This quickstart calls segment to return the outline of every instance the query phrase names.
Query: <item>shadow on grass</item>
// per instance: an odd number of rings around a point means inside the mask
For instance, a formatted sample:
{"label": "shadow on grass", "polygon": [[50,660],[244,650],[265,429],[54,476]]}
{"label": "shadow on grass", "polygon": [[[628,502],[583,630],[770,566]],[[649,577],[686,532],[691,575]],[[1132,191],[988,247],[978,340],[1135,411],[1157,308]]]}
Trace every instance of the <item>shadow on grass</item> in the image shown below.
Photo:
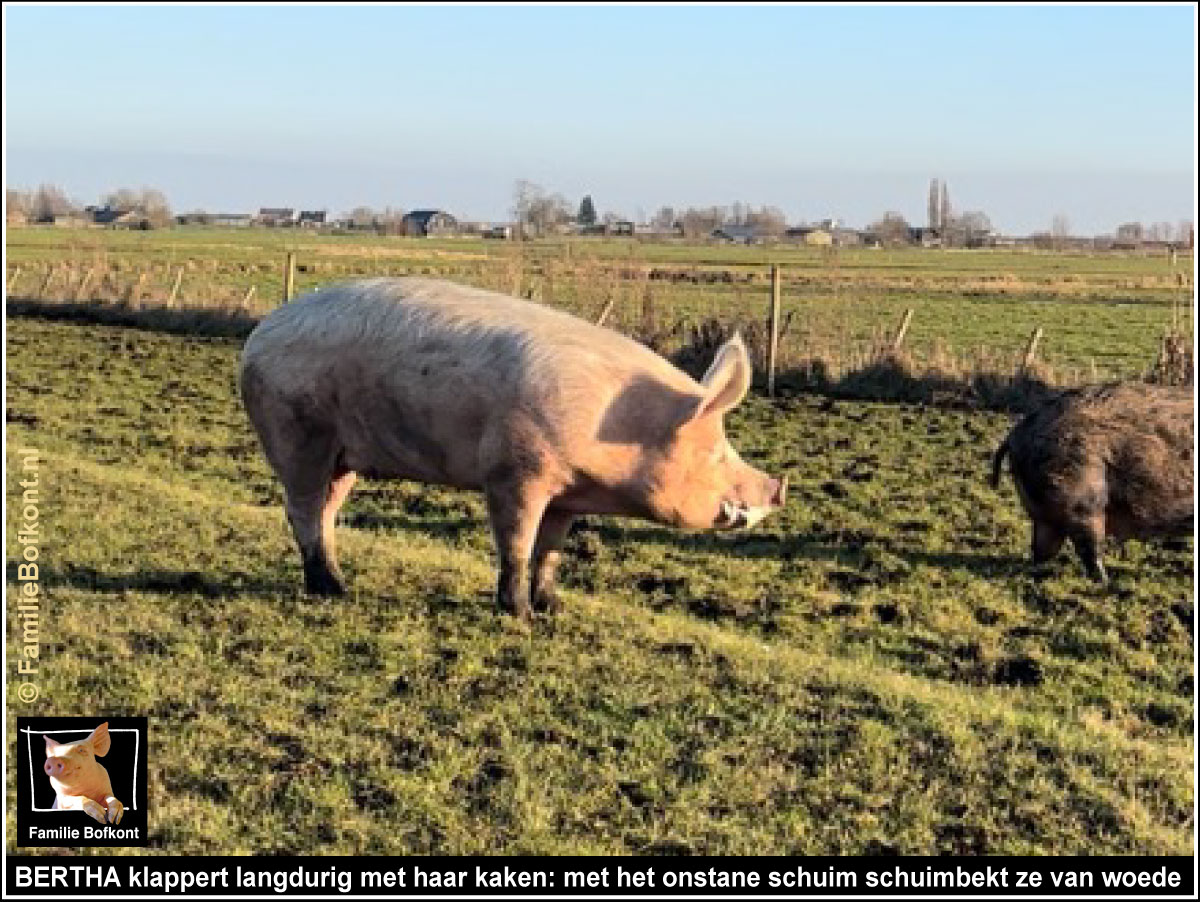
{"label": "shadow on grass", "polygon": [[469,533],[481,528],[487,529],[487,520],[468,516],[421,516],[404,513],[381,513],[373,511],[344,512],[338,519],[338,527],[381,532],[413,532],[444,539],[457,539],[465,533]]}
{"label": "shadow on grass", "polygon": [[[105,593],[126,592],[141,592],[172,595],[198,595],[210,598],[224,598],[248,595],[295,595],[301,590],[299,581],[276,581],[237,571],[216,571],[209,573],[193,570],[173,570],[157,569],[110,573],[86,565],[66,564],[61,567],[42,566],[39,571],[39,581],[46,587],[72,588]],[[16,583],[18,563],[9,562],[6,575],[9,583]]]}
{"label": "shadow on grass", "polygon": [[149,331],[185,336],[204,336],[224,338],[245,338],[259,322],[259,317],[243,310],[212,308],[170,309],[162,306],[132,306],[127,304],[98,301],[46,301],[28,298],[9,298],[6,302],[6,314],[54,320],[129,327]]}

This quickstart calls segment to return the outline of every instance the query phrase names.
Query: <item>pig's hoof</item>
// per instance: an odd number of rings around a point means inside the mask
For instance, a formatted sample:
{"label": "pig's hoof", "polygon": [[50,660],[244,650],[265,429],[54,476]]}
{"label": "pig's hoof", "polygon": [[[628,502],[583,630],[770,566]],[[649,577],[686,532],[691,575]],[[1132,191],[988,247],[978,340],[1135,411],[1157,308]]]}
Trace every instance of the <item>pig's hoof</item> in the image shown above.
{"label": "pig's hoof", "polygon": [[112,824],[119,824],[122,818],[125,809],[122,803],[118,800],[114,798],[108,802],[107,812],[108,818],[108,822]]}
{"label": "pig's hoof", "polygon": [[347,591],[345,584],[339,577],[326,569],[315,569],[310,570],[306,568],[305,579],[305,589],[308,594],[323,597],[340,597],[345,595]]}
{"label": "pig's hoof", "polygon": [[553,590],[542,590],[536,594],[533,603],[533,610],[538,613],[552,616],[558,614],[562,608],[562,603],[560,594]]}
{"label": "pig's hoof", "polygon": [[107,813],[106,809],[96,802],[90,799],[86,799],[82,805],[82,810],[95,820],[102,824],[107,823]]}
{"label": "pig's hoof", "polygon": [[529,602],[523,599],[515,601],[511,598],[499,596],[497,600],[499,610],[505,614],[512,615],[515,619],[531,624],[533,617]]}

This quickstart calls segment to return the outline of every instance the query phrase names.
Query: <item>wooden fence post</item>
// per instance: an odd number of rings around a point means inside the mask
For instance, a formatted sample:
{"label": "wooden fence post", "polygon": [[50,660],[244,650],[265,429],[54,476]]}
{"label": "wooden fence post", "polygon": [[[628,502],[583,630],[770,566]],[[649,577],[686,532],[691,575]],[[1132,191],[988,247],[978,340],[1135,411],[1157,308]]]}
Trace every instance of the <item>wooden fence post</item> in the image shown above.
{"label": "wooden fence post", "polygon": [[14,287],[22,271],[22,267],[16,266],[6,283],[6,295],[11,295]]}
{"label": "wooden fence post", "polygon": [[771,270],[771,301],[769,317],[769,327],[767,372],[767,388],[769,397],[774,397],[780,318],[781,296],[781,267],[777,264],[773,264]]}
{"label": "wooden fence post", "polygon": [[75,291],[74,298],[76,302],[83,300],[93,278],[95,273],[95,267],[90,267],[84,275]]}
{"label": "wooden fence post", "polygon": [[896,331],[892,340],[891,349],[893,353],[898,353],[901,349],[911,322],[914,312],[913,308],[908,308],[903,315],[901,322]]}
{"label": "wooden fence post", "polygon": [[141,291],[147,277],[146,271],[142,271],[130,288],[126,299],[128,304],[136,304],[140,299]]}
{"label": "wooden fence post", "polygon": [[284,279],[283,302],[286,303],[292,299],[295,281],[295,260],[296,256],[295,252],[287,252],[284,274]]}
{"label": "wooden fence post", "polygon": [[41,300],[45,299],[46,294],[58,270],[58,265],[56,264],[48,269],[47,274],[38,292],[38,299]]}
{"label": "wooden fence post", "polygon": [[184,269],[181,265],[178,269],[167,303],[168,308],[173,307],[177,298],[181,285]]}
{"label": "wooden fence post", "polygon": [[1043,329],[1039,326],[1033,331],[1027,344],[1022,363],[1022,372],[1027,371],[1036,361],[1036,357],[1039,344],[1043,334]]}
{"label": "wooden fence post", "polygon": [[253,283],[248,289],[242,301],[242,305],[243,309],[248,309],[251,301],[255,295],[256,287]]}
{"label": "wooden fence post", "polygon": [[617,299],[615,292],[611,292],[608,300],[596,320],[596,325],[603,326],[614,307]]}

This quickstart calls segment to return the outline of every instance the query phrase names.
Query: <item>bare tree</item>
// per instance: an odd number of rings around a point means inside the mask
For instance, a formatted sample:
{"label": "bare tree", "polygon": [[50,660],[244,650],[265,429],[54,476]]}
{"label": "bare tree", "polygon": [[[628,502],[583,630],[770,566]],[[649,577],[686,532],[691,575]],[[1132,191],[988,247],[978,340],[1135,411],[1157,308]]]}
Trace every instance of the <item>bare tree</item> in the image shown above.
{"label": "bare tree", "polygon": [[514,188],[514,203],[513,214],[523,231],[535,235],[542,235],[557,226],[569,222],[573,213],[561,194],[549,194],[540,186],[527,180],[521,179],[516,182]]}
{"label": "bare tree", "polygon": [[944,241],[948,232],[952,231],[952,208],[950,202],[947,184],[944,181],[940,183],[940,196],[939,201],[938,224],[939,235],[942,236]]}
{"label": "bare tree", "polygon": [[764,206],[757,212],[753,211],[746,213],[744,224],[755,228],[758,233],[765,237],[777,238],[783,235],[787,227],[786,216],[779,208],[772,206]]}
{"label": "bare tree", "polygon": [[872,224],[869,228],[883,244],[896,245],[909,243],[911,234],[909,223],[901,213],[893,211],[889,211],[879,220]]}
{"label": "bare tree", "polygon": [[109,209],[133,212],[141,216],[148,225],[155,227],[163,227],[171,224],[172,214],[167,198],[161,191],[151,188],[133,189],[121,188],[105,196],[102,201]]}
{"label": "bare tree", "polygon": [[372,229],[376,228],[379,214],[369,207],[364,205],[356,207],[347,214],[347,219],[351,228],[356,229]]}
{"label": "bare tree", "polygon": [[708,237],[718,227],[726,222],[727,212],[725,208],[715,206],[706,208],[689,208],[680,215],[679,222],[686,238],[697,238]]}
{"label": "bare tree", "polygon": [[677,221],[676,212],[673,207],[667,206],[662,206],[654,215],[651,220],[651,225],[658,230],[664,231],[672,229],[675,225]]}
{"label": "bare tree", "polygon": [[1053,245],[1061,249],[1065,244],[1070,235],[1070,222],[1066,215],[1059,213],[1052,218],[1050,233]]}
{"label": "bare tree", "polygon": [[1139,222],[1130,222],[1119,225],[1115,234],[1115,241],[1120,244],[1137,246],[1141,244],[1144,239],[1144,230],[1143,225]]}
{"label": "bare tree", "polygon": [[1172,230],[1170,223],[1160,221],[1150,225],[1146,232],[1146,236],[1149,241],[1160,242],[1168,242],[1171,240]]}
{"label": "bare tree", "polygon": [[41,184],[32,195],[30,214],[34,222],[52,222],[58,217],[68,215],[76,209],[76,205],[69,200],[61,188],[53,185]]}
{"label": "bare tree", "polygon": [[30,218],[33,208],[33,198],[31,192],[8,188],[6,192],[6,221],[24,221]]}
{"label": "bare tree", "polygon": [[1177,223],[1175,230],[1175,242],[1182,247],[1192,247],[1194,240],[1194,225],[1192,221],[1188,220],[1182,220]]}

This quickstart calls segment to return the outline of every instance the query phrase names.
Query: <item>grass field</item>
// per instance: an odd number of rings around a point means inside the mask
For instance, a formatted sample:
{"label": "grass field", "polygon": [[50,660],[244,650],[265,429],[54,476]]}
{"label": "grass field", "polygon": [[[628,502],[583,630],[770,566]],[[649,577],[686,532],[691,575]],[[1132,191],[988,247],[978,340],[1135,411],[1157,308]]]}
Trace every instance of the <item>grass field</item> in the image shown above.
{"label": "grass field", "polygon": [[[23,317],[7,318],[9,501],[23,448],[37,448],[42,486],[43,700],[7,711],[10,749],[17,713],[143,715],[150,717],[150,853],[622,854],[869,853],[1191,854],[1194,834],[1193,559],[1191,544],[1131,545],[1109,555],[1112,586],[1099,590],[1065,554],[1039,582],[1025,568],[1027,528],[1010,484],[997,493],[985,485],[990,454],[1010,421],[1000,413],[798,396],[748,400],[730,421],[733,442],[751,462],[788,475],[794,488],[785,512],[745,534],[688,534],[630,521],[590,518],[571,536],[565,561],[566,612],[526,634],[493,611],[491,548],[478,496],[406,484],[368,484],[350,496],[338,535],[353,595],[337,602],[306,598],[275,484],[236,399],[237,341]],[[1098,288],[1078,305],[1033,295],[1002,301],[926,290],[922,318],[936,310],[966,340],[1018,340],[1040,310],[1052,336],[1072,334],[1092,353],[1140,360],[1170,307],[1168,289]],[[1089,286],[1153,278],[1162,260],[1067,261],[1096,269]],[[51,236],[10,233],[10,267],[52,251]],[[171,232],[154,252],[177,264],[207,240]],[[903,261],[863,251],[853,265],[895,278]],[[715,247],[704,262],[726,267],[762,250]],[[942,255],[945,267],[974,267],[987,256]],[[146,236],[109,235],[113,255]],[[19,511],[9,503],[9,560]]]}

